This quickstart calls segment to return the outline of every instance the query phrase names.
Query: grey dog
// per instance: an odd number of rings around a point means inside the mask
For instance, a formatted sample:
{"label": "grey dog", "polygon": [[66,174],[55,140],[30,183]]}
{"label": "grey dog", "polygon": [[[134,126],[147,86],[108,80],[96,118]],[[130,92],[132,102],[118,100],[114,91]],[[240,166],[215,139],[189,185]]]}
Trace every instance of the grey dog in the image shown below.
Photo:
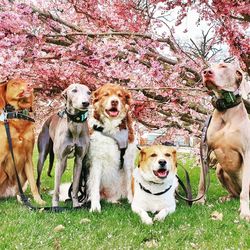
{"label": "grey dog", "polygon": [[52,206],[57,207],[59,203],[59,198],[61,178],[66,168],[68,158],[74,158],[73,184],[71,196],[74,208],[80,206],[78,199],[78,192],[79,184],[82,168],[82,161],[88,150],[89,144],[89,132],[86,118],[87,120],[88,109],[91,93],[87,86],[80,84],[71,84],[68,88],[63,91],[62,95],[64,96],[66,103],[66,108],[62,111],[49,117],[43,126],[38,138],[38,144],[39,158],[37,168],[38,173],[37,184],[40,191],[40,181],[42,169],[47,156],[49,153],[52,158],[50,161],[49,174],[52,167],[54,155],[56,156],[57,162],[56,161],[54,191],[52,201]]}

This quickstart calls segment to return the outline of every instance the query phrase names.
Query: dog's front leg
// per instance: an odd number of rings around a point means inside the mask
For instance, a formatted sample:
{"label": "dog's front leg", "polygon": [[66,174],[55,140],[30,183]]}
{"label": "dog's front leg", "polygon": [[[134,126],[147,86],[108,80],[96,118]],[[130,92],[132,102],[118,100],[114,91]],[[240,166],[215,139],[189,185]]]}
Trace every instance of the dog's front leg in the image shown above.
{"label": "dog's front leg", "polygon": [[135,160],[137,151],[137,147],[133,144],[131,144],[127,150],[128,151],[126,155],[125,156],[124,163],[124,167],[126,179],[126,184],[127,198],[129,203],[132,203],[133,198],[132,189],[132,184],[131,186],[132,180],[132,173],[134,168],[135,170]]}
{"label": "dog's front leg", "polygon": [[62,159],[58,158],[55,169],[55,178],[54,191],[52,201],[52,206],[54,207],[58,207],[59,203],[59,198],[60,188],[61,178],[64,171],[65,171],[67,158],[65,157]]}
{"label": "dog's front leg", "polygon": [[145,210],[144,210],[136,205],[132,203],[132,211],[139,215],[143,223],[148,224],[146,225],[150,225],[153,224],[153,220],[152,219]]}
{"label": "dog's front leg", "polygon": [[156,214],[154,218],[155,221],[163,221],[167,215],[173,213],[175,210],[175,206],[170,206],[172,207],[165,208],[159,211],[160,212]]}
{"label": "dog's front leg", "polygon": [[28,181],[30,185],[31,191],[35,201],[40,205],[44,205],[47,203],[43,200],[42,200],[37,188],[34,176],[34,170],[33,163],[31,157],[29,157],[29,158],[25,164],[25,173],[27,177]]}
{"label": "dog's front leg", "polygon": [[94,161],[91,166],[90,169],[88,184],[88,185],[90,196],[91,205],[90,212],[101,212],[100,197],[100,187],[102,171],[102,167],[101,163]]}
{"label": "dog's front leg", "polygon": [[250,221],[249,199],[249,194],[250,176],[250,168],[249,164],[250,160],[250,151],[246,152],[243,162],[242,171],[242,189],[240,195],[240,217],[243,219],[247,219],[245,220]]}
{"label": "dog's front leg", "polygon": [[73,184],[71,196],[72,196],[73,207],[79,207],[80,205],[78,201],[78,197],[79,185],[80,179],[82,168],[82,158],[78,156],[76,156],[74,163],[73,183]]}

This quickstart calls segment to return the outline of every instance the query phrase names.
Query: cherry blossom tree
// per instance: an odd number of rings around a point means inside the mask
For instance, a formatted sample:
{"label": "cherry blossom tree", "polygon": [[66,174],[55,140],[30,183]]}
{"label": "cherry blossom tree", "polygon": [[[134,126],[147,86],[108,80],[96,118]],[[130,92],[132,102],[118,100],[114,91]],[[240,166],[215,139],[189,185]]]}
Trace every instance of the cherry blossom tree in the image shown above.
{"label": "cherry blossom tree", "polygon": [[249,38],[250,4],[245,1],[209,1],[201,0],[197,1],[185,0],[164,1],[156,0],[111,1],[103,0],[68,0],[42,1],[0,0],[0,79],[3,83],[7,79],[18,76],[24,77],[32,81],[39,97],[38,108],[46,103],[47,99],[58,95],[65,87],[74,82],[85,84],[94,89],[107,82],[118,83],[131,89],[134,97],[134,113],[136,119],[150,129],[166,127],[168,137],[177,129],[185,133],[198,133],[203,123],[205,115],[211,111],[209,105],[204,108],[205,96],[199,73],[205,66],[206,62],[202,59],[192,60],[175,39],[174,27],[170,27],[165,18],[175,7],[179,10],[176,20],[176,27],[180,24],[191,8],[200,13],[200,19],[204,19],[212,24],[215,38],[210,40],[211,46],[219,40],[228,44],[231,54],[238,58],[244,70],[249,73]]}

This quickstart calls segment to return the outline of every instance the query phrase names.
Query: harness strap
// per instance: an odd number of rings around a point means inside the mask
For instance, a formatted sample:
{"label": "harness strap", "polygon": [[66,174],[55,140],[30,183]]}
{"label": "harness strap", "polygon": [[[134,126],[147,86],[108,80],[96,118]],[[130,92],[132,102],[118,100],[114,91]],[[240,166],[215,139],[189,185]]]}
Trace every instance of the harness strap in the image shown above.
{"label": "harness strap", "polygon": [[168,188],[161,192],[156,193],[152,193],[151,191],[147,189],[143,186],[141,185],[143,184],[139,183],[140,188],[147,193],[158,196],[163,194],[167,192],[171,189],[172,185],[171,184]]}
{"label": "harness strap", "polygon": [[[103,132],[104,128],[104,127],[96,125],[95,123],[92,128],[96,131],[100,132],[101,133],[105,136],[107,136],[115,140],[117,144],[120,151],[120,169],[122,169],[124,164],[124,156],[126,152],[127,147],[127,139],[125,144],[126,146],[122,145],[121,147],[120,143],[121,144],[119,140],[120,137],[116,136],[112,136]],[[122,134],[124,135],[128,137],[126,134]]]}

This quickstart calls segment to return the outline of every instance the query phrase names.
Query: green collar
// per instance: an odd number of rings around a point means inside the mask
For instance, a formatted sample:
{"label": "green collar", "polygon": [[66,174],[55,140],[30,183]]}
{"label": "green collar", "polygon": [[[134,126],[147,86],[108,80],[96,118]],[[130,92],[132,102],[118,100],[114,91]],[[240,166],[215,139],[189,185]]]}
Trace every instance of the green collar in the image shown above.
{"label": "green collar", "polygon": [[220,98],[215,97],[217,96],[213,96],[212,100],[212,104],[214,107],[216,109],[221,112],[226,111],[226,110],[236,106],[240,104],[242,100],[241,96],[238,89],[237,90],[233,92],[231,91],[221,90],[220,94],[221,94],[222,97]]}
{"label": "green collar", "polygon": [[58,116],[62,118],[65,113],[71,122],[72,121],[78,123],[82,123],[86,121],[88,117],[88,110],[80,111],[75,114],[72,114],[67,111],[67,109],[64,109],[66,110],[60,111],[58,112]]}

